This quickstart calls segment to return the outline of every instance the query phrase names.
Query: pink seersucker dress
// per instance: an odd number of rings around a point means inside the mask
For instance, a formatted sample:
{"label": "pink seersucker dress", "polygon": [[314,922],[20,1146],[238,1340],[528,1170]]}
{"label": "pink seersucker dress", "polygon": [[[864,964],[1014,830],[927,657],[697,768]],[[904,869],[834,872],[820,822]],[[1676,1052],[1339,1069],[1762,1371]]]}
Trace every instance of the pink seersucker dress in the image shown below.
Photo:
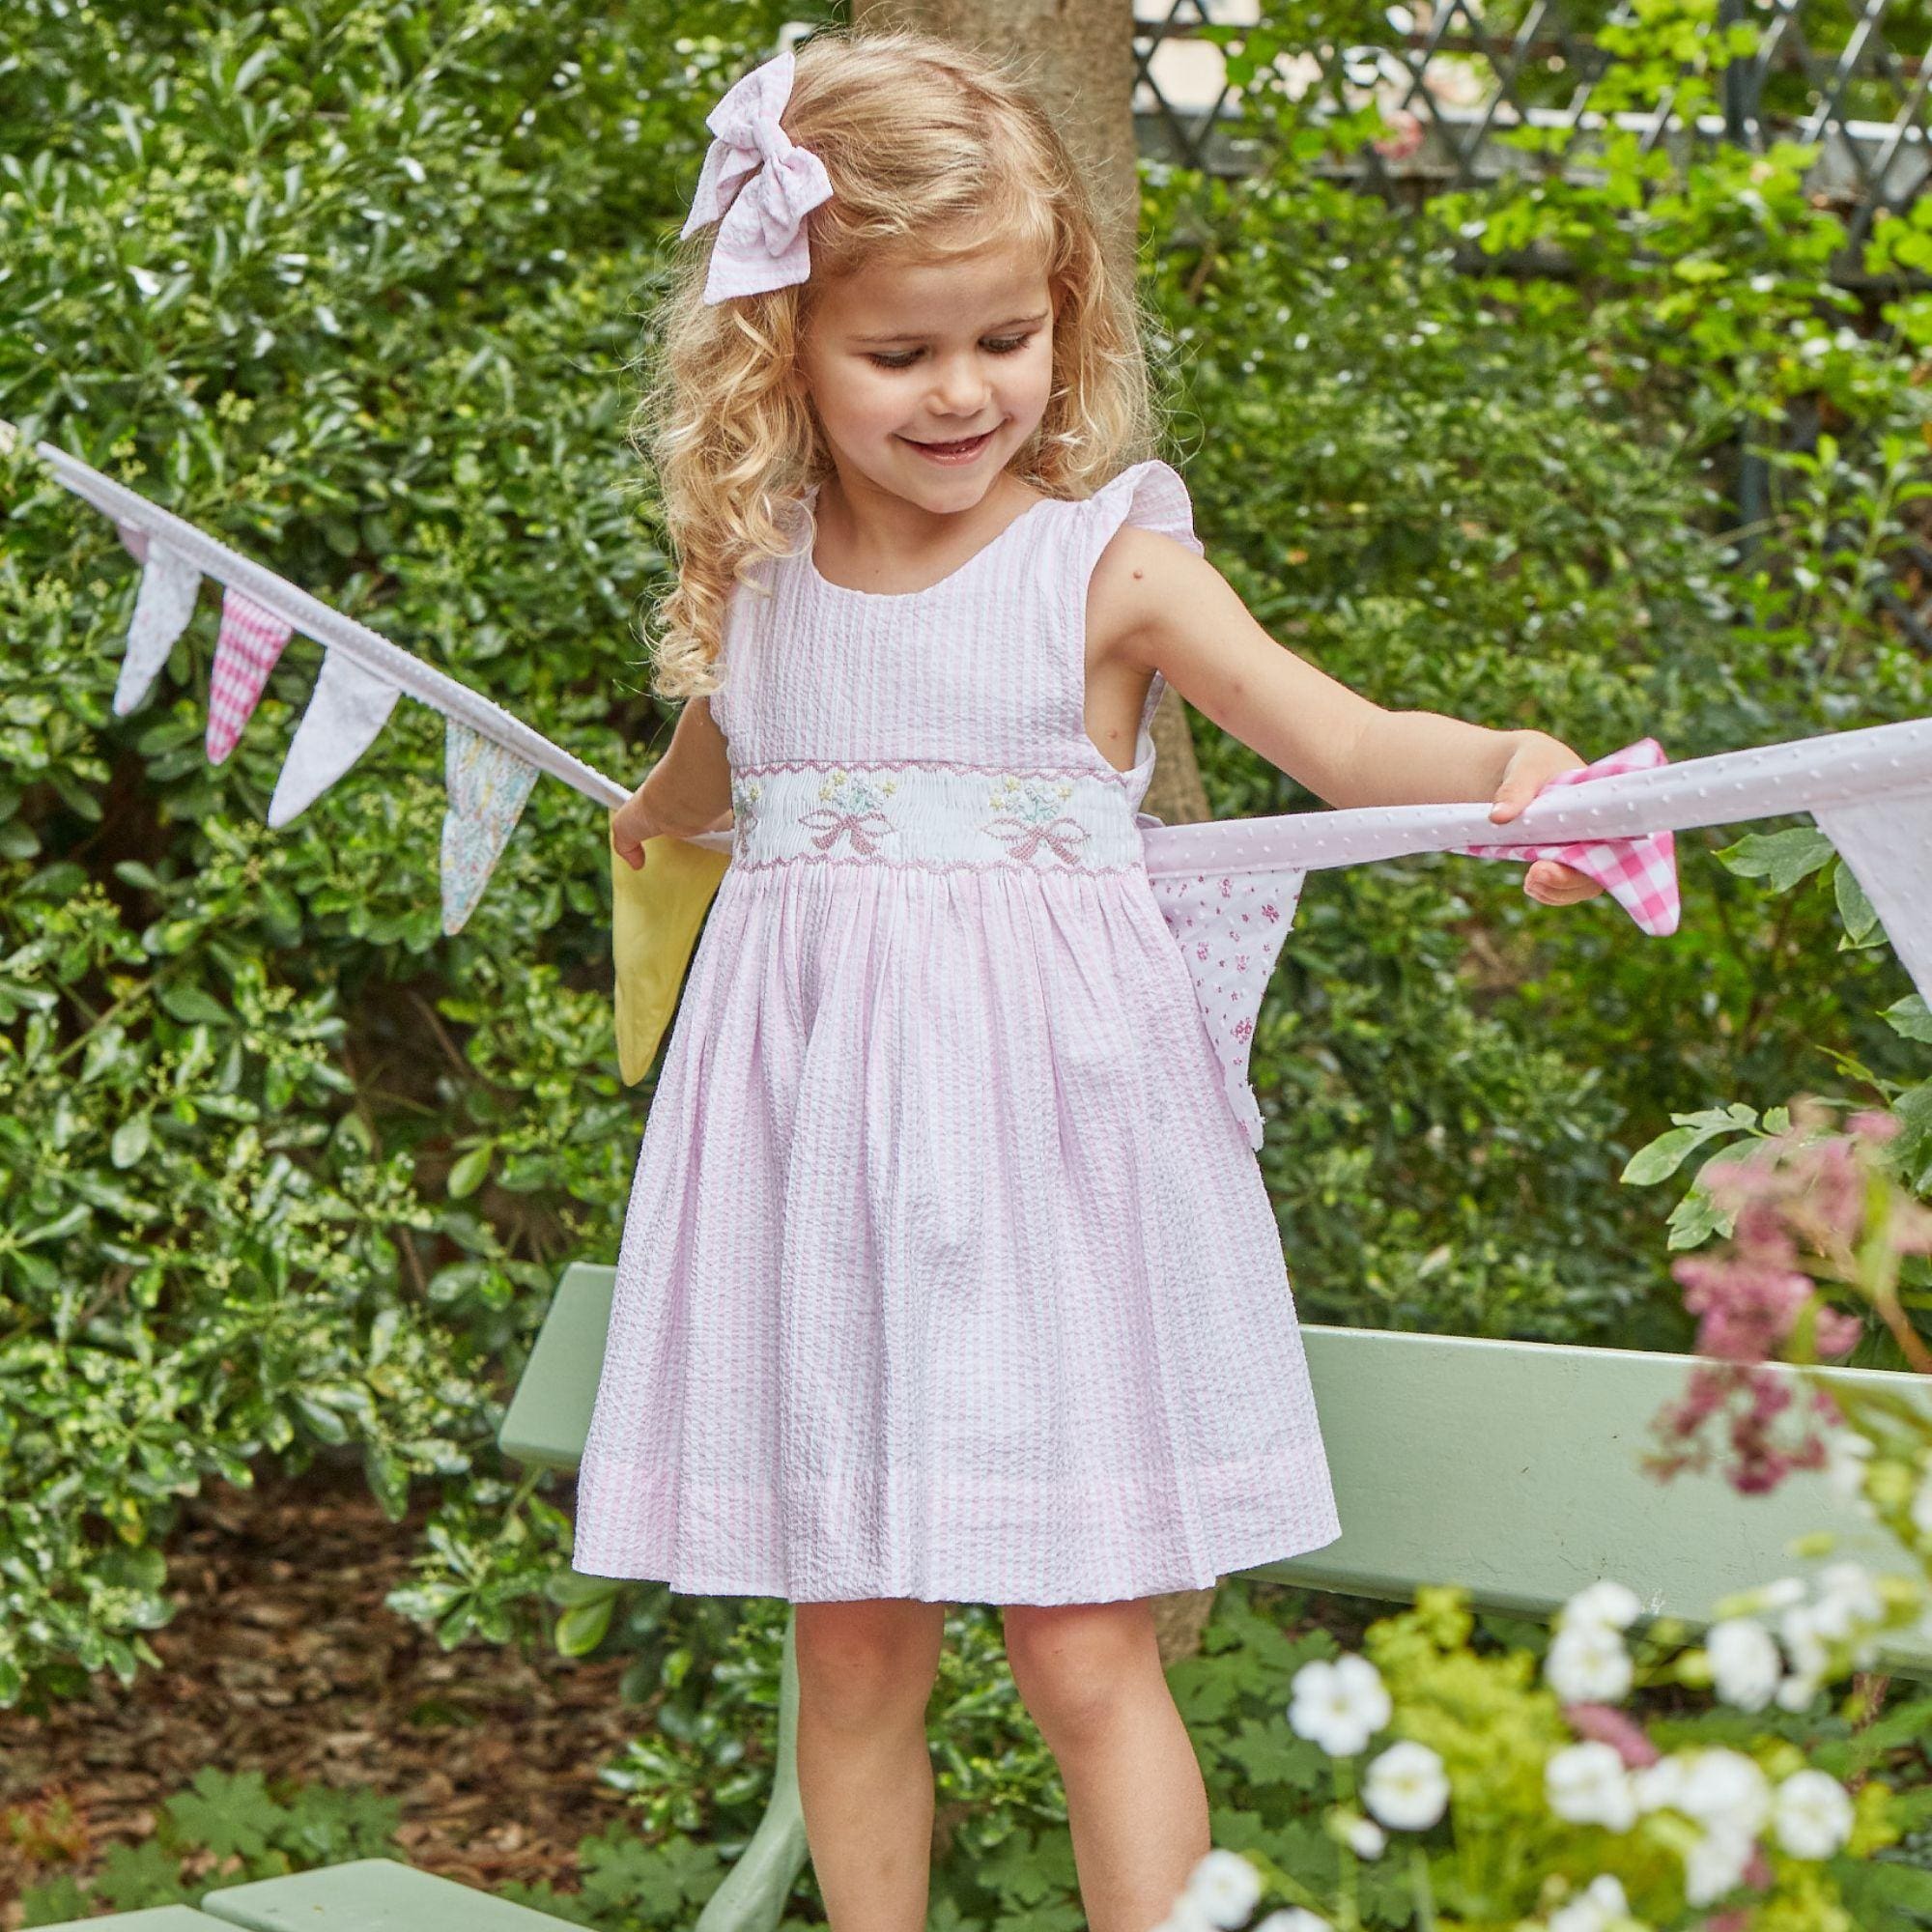
{"label": "pink seersucker dress", "polygon": [[1045,1605],[1114,1600],[1211,1585],[1220,1576],[1322,1547],[1341,1533],[1277,1226],[1249,1138],[1235,1115],[1179,949],[1150,891],[1137,809],[1152,774],[1151,690],[1131,771],[1114,768],[1084,729],[1084,599],[1095,560],[1124,520],[1199,549],[1181,478],[1156,460],[1131,467],[1085,500],[1040,500],[950,576],[922,592],[881,595],[830,584],[805,551],[759,567],[773,597],[734,592],[712,710],[729,744],[733,850],[694,955],[645,1128],[622,1237],[606,1354],[579,1479],[573,1568],[587,1575],[662,1580],[678,1593]]}

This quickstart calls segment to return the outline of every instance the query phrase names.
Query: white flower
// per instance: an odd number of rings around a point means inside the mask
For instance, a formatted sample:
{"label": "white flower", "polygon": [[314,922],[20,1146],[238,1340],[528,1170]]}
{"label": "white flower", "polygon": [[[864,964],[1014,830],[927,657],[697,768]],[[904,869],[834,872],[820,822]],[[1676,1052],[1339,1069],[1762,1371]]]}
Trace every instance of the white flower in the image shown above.
{"label": "white flower", "polygon": [[1372,1820],[1355,1815],[1346,1822],[1345,1838],[1350,1847],[1358,1857],[1368,1860],[1379,1859],[1386,1845],[1386,1833]]}
{"label": "white flower", "polygon": [[1604,1579],[1590,1585],[1571,1597],[1558,1612],[1556,1623],[1559,1631],[1587,1625],[1605,1627],[1620,1631],[1628,1628],[1641,1613],[1641,1603],[1630,1587],[1612,1579]]}
{"label": "white flower", "polygon": [[1706,1650],[1718,1694],[1726,1702],[1747,1711],[1760,1711],[1772,1700],[1782,1675],[1782,1660],[1773,1636],[1759,1624],[1748,1618],[1731,1618],[1716,1624],[1707,1635]]}
{"label": "white flower", "polygon": [[1632,1774],[1631,1779],[1634,1796],[1639,1811],[1648,1812],[1662,1808],[1681,1808],[1681,1799],[1688,1769],[1687,1754],[1673,1751],[1651,1765],[1639,1768]]}
{"label": "white flower", "polygon": [[1748,1833],[1721,1827],[1707,1829],[1686,1859],[1686,1896],[1691,1905],[1702,1906],[1715,1902],[1739,1885],[1753,1849],[1753,1840]]}
{"label": "white flower", "polygon": [[1259,1921],[1253,1932],[1333,1932],[1329,1921],[1299,1906],[1280,1909],[1270,1913]]}
{"label": "white flower", "polygon": [[1566,1623],[1551,1642],[1543,1663],[1546,1679],[1563,1702],[1616,1702],[1626,1694],[1633,1681],[1633,1664],[1620,1634],[1607,1623],[1583,1622]]}
{"label": "white flower", "polygon": [[1441,1818],[1451,1792],[1441,1759],[1434,1749],[1418,1742],[1405,1740],[1388,1747],[1368,1766],[1363,1787],[1364,1804],[1384,1826],[1406,1831],[1425,1831]]}
{"label": "white flower", "polygon": [[1803,1602],[1806,1593],[1803,1581],[1795,1577],[1785,1577],[1767,1584],[1752,1593],[1760,1605],[1767,1610],[1784,1609]]}
{"label": "white flower", "polygon": [[1806,1709],[1821,1688],[1830,1661],[1829,1651],[1819,1632],[1817,1614],[1813,1605],[1798,1604],[1785,1610],[1779,1621],[1779,1633],[1794,1667],[1778,1690],[1776,1700],[1782,1710],[1800,1712]]}
{"label": "white flower", "polygon": [[1836,1428],[1827,1433],[1824,1476],[1833,1492],[1845,1500],[1862,1500],[1863,1485],[1872,1449],[1871,1441],[1847,1428]]}
{"label": "white flower", "polygon": [[1917,1490],[1910,1507],[1910,1519],[1915,1528],[1922,1535],[1932,1538],[1932,1474],[1928,1474]]}
{"label": "white flower", "polygon": [[1756,1761],[1740,1752],[1723,1747],[1708,1747],[1690,1752],[1682,1788],[1672,1803],[1676,1808],[1713,1830],[1753,1838],[1769,1818],[1772,1799],[1771,1785]]}
{"label": "white flower", "polygon": [[1851,1637],[1855,1626],[1883,1624],[1885,1608],[1870,1573],[1858,1563],[1843,1561],[1829,1565],[1820,1576],[1815,1628],[1828,1639]]}
{"label": "white flower", "polygon": [[1154,1928],[1154,1932],[1217,1932],[1214,1921],[1209,1918],[1203,1903],[1184,1889],[1175,1899],[1167,1914]]}
{"label": "white flower", "polygon": [[1781,1847],[1793,1857],[1820,1861],[1833,1856],[1849,1839],[1854,1820],[1853,1804],[1844,1787],[1827,1773],[1808,1768],[1784,1778],[1777,1787],[1773,1799],[1775,1830]]}
{"label": "white flower", "polygon": [[1546,1792],[1553,1813],[1571,1823],[1601,1824],[1615,1832],[1627,1832],[1635,1821],[1637,1807],[1632,1777],[1617,1750],[1605,1742],[1590,1741],[1572,1746],[1555,1753],[1546,1764]]}
{"label": "white flower", "polygon": [[1192,1869],[1186,1882],[1185,1895],[1201,1907],[1212,1926],[1231,1929],[1244,1925],[1261,1893],[1261,1878],[1251,1861],[1235,1851],[1217,1848],[1207,1853]]}
{"label": "white flower", "polygon": [[1314,1741],[1332,1757],[1359,1754],[1374,1734],[1387,1724],[1392,1714],[1391,1700],[1378,1673],[1366,1658],[1347,1653],[1332,1662],[1319,1660],[1301,1666],[1291,1683],[1293,1698],[1288,1712],[1289,1723],[1298,1736]]}
{"label": "white flower", "polygon": [[1548,1932],[1607,1932],[1628,1920],[1629,1911],[1626,1895],[1620,1883],[1614,1876],[1605,1874],[1595,1879],[1584,1892],[1553,1914],[1548,1922]]}

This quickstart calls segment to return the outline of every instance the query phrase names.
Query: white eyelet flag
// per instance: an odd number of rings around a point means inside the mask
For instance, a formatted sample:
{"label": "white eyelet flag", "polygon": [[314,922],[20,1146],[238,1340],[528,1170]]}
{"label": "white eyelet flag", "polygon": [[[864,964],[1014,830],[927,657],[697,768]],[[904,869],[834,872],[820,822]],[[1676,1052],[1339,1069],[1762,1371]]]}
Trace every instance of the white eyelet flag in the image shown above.
{"label": "white eyelet flag", "polygon": [[272,829],[283,826],[349,770],[380,734],[401,694],[396,687],[360,667],[347,652],[331,649],[325,652],[323,668],[286,757],[269,810],[267,822]]}
{"label": "white eyelet flag", "polygon": [[205,749],[212,763],[219,764],[228,756],[257,704],[268,678],[294,631],[291,623],[232,585],[226,587],[212,676]]}
{"label": "white eyelet flag", "polygon": [[[142,574],[112,706],[116,716],[127,716],[137,708],[192,616],[202,574],[191,560],[163,542],[144,540]],[[123,526],[123,540],[126,544],[128,531]]]}
{"label": "white eyelet flag", "polygon": [[448,801],[441,836],[440,868],[443,932],[452,935],[461,929],[477,901],[519,817],[538,774],[535,767],[453,717],[446,725],[445,781]]}
{"label": "white eyelet flag", "polygon": [[1884,795],[1815,809],[1812,815],[1863,889],[1894,951],[1923,995],[1932,1001],[1932,788],[1912,796]]}

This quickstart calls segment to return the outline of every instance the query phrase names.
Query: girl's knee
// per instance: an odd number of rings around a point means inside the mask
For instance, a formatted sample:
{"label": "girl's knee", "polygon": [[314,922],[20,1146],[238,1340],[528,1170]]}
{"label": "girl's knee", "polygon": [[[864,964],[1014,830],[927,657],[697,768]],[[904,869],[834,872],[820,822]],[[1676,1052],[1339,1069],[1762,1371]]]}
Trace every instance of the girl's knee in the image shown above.
{"label": "girl's knee", "polygon": [[889,1599],[837,1603],[805,1603],[794,1605],[794,1635],[801,1701],[815,1714],[838,1723],[867,1725],[923,1712],[931,1693],[943,1633],[945,1605],[912,1600]]}
{"label": "girl's knee", "polygon": [[1004,1610],[1005,1640],[1009,1666],[1022,1700],[1048,1742],[1100,1729],[1119,1709],[1122,1690],[1149,1672],[1160,1676],[1158,1644],[1150,1603],[1141,1600],[1067,1605],[1007,1605]]}

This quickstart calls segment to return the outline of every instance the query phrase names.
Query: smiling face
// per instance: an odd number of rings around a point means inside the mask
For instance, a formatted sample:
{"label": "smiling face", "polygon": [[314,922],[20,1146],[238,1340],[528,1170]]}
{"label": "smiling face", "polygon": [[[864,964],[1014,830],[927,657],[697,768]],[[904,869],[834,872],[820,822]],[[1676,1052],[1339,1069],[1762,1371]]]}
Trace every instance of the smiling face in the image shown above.
{"label": "smiling face", "polygon": [[[1003,247],[943,265],[869,267],[826,286],[811,314],[800,356],[803,381],[831,448],[841,491],[862,517],[903,518],[906,504],[933,515],[950,515],[979,504],[1041,421],[1051,393],[1053,303],[1043,266],[1032,251]],[[982,440],[957,458],[941,460],[931,446],[977,437]]]}

